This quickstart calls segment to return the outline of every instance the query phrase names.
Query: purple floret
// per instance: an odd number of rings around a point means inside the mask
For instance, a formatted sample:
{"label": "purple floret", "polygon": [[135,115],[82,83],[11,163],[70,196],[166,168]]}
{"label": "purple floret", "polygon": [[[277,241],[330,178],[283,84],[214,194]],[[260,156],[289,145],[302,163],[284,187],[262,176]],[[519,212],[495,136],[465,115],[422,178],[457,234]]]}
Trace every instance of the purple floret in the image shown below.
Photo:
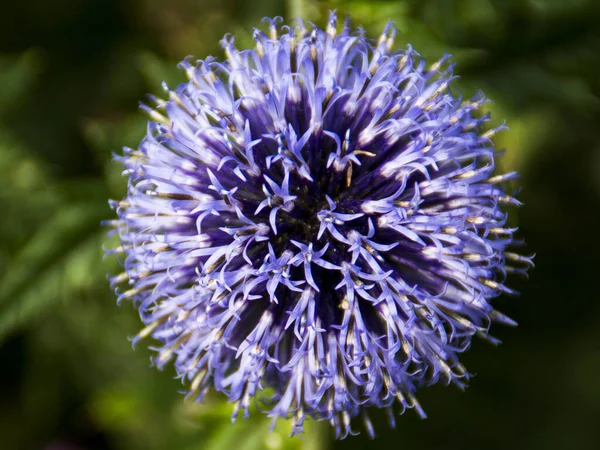
{"label": "purple floret", "polygon": [[272,419],[291,418],[294,433],[302,431],[305,419],[329,420],[340,439],[353,432],[350,420],[361,415],[369,434],[373,434],[367,407],[387,408],[393,425],[395,412],[410,408],[425,416],[414,395],[418,388],[436,383],[464,385],[470,376],[458,359],[476,334],[494,341],[487,333],[491,322],[515,323],[491,307],[490,300],[502,293],[515,293],[504,284],[508,273],[524,273],[532,265],[531,258],[507,251],[515,240],[502,205],[519,203],[502,188],[516,173],[493,176],[495,149],[490,137],[497,130],[481,131],[488,117],[477,114],[485,97],[463,101],[451,92],[452,66],[445,58],[429,67],[413,48],[392,52],[395,29],[390,23],[375,43],[345,25],[339,34],[334,12],[326,29],[279,26],[278,20],[270,20],[267,33],[256,29],[254,49],[238,50],[229,35],[222,40],[227,60],[184,61],[181,65],[189,79],[146,110],[151,116],[147,134],[137,150],[127,148],[121,160],[129,180],[127,198],[114,204],[121,246],[113,251],[124,254],[125,273],[113,278],[113,284],[130,284],[117,290],[120,299],[131,299],[138,308],[145,327],[135,340],[149,336],[159,342],[155,364],[161,368],[171,360],[179,376],[189,384],[189,393],[199,400],[211,389],[224,393],[234,405],[234,418],[241,409],[246,416],[254,398]]}

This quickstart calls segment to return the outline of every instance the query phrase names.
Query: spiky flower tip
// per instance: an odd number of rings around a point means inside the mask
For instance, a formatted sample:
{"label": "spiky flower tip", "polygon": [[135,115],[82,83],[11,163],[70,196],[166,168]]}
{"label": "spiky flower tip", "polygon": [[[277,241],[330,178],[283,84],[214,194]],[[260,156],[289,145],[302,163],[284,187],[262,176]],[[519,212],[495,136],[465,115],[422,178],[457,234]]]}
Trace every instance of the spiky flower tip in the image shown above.
{"label": "spiky flower tip", "polygon": [[475,114],[484,101],[483,95],[463,102],[451,92],[452,68],[445,58],[429,67],[412,48],[391,52],[395,31],[390,23],[375,43],[345,24],[339,34],[334,12],[325,29],[281,26],[278,19],[269,20],[267,33],[254,30],[255,48],[239,51],[229,35],[221,41],[227,59],[180,63],[190,80],[167,92],[168,100],[155,100],[147,133],[137,150],[126,149],[122,160],[129,182],[127,198],[113,204],[118,213],[115,231],[120,235],[125,273],[112,279],[115,284],[128,281],[129,288],[117,291],[120,299],[133,299],[145,326],[135,340],[149,335],[160,343],[154,363],[161,369],[171,359],[179,377],[189,384],[189,394],[200,400],[210,388],[225,394],[234,405],[234,419],[241,409],[246,416],[253,401],[272,418],[291,418],[293,434],[302,431],[305,419],[329,420],[340,438],[352,432],[353,417],[361,415],[369,434],[374,434],[367,407],[386,407],[393,427],[395,412],[410,408],[425,416],[414,395],[418,388],[439,382],[463,386],[469,377],[457,356],[468,348],[475,333],[487,339],[490,322],[514,323],[491,307],[490,300],[502,293],[514,293],[503,284],[507,273],[526,271],[532,260],[506,250],[515,241],[501,205],[519,203],[503,191],[503,182],[516,178],[516,173],[493,176],[495,149],[489,137],[497,130],[481,132],[486,118]]}

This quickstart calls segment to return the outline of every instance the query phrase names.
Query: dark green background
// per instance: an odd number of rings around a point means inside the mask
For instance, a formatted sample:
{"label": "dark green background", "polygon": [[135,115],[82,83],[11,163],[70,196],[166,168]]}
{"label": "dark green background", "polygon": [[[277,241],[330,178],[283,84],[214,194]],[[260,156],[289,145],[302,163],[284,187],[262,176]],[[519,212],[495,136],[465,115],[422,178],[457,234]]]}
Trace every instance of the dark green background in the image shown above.
{"label": "dark green background", "polygon": [[[60,450],[107,449],[341,449],[384,448],[441,450],[476,449],[600,449],[600,326],[599,263],[600,131],[600,3],[596,0],[366,0],[290,3],[273,0],[9,0],[0,10],[0,448]],[[399,418],[397,430],[390,430],[376,411],[378,441],[369,441],[364,434],[334,444],[327,426],[310,427],[305,439],[288,439],[285,422],[272,435],[266,435],[267,422],[257,413],[252,419],[229,425],[230,408],[216,395],[204,407],[183,402],[171,369],[161,373],[149,367],[150,352],[141,345],[134,352],[126,338],[137,332],[140,323],[131,305],[117,306],[104,275],[118,270],[114,259],[102,260],[105,231],[98,222],[112,217],[106,199],[123,197],[125,183],[110,156],[124,145],[135,146],[144,132],[145,117],[136,109],[145,92],[160,93],[160,80],[174,84],[186,78],[174,68],[184,56],[222,55],[217,42],[227,31],[236,34],[239,45],[250,45],[252,28],[265,16],[301,14],[323,25],[327,10],[334,7],[366,27],[374,38],[389,17],[398,25],[397,49],[410,43],[431,61],[451,51],[461,77],[455,85],[468,95],[481,88],[494,102],[489,107],[496,125],[505,120],[510,129],[496,137],[498,147],[508,149],[501,167],[522,172],[522,200],[526,206],[512,215],[529,244],[525,251],[538,253],[530,281],[514,280],[521,298],[499,298],[495,304],[521,324],[516,329],[497,327],[492,332],[505,342],[498,349],[478,340],[462,360],[476,376],[465,394],[453,388],[436,387],[423,390],[418,397],[430,418],[421,422],[412,411]]]}

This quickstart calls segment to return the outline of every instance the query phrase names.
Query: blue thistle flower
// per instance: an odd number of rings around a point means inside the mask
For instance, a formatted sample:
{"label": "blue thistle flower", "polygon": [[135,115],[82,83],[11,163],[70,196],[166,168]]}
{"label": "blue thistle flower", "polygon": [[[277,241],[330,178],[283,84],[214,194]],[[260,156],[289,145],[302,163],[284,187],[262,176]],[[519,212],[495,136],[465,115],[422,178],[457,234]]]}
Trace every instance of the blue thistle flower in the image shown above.
{"label": "blue thistle flower", "polygon": [[151,115],[147,134],[137,150],[126,148],[122,162],[129,180],[127,198],[113,204],[118,214],[115,231],[120,235],[125,272],[111,280],[116,284],[128,281],[130,288],[117,291],[120,299],[133,299],[146,326],[134,340],[150,336],[160,343],[154,363],[161,369],[169,360],[198,401],[211,388],[224,393],[234,405],[234,419],[240,409],[247,415],[253,398],[272,418],[292,418],[293,434],[302,431],[305,418],[330,421],[338,438],[352,433],[351,419],[362,414],[369,435],[374,433],[366,411],[370,406],[386,408],[393,427],[395,410],[413,409],[425,416],[414,395],[418,388],[439,382],[463,386],[470,376],[458,359],[475,334],[494,341],[487,333],[492,321],[513,325],[513,321],[491,307],[490,300],[502,293],[515,293],[504,284],[508,273],[525,273],[532,259],[506,250],[515,242],[501,205],[519,203],[502,186],[518,174],[493,175],[495,150],[490,138],[498,129],[481,132],[487,117],[476,114],[486,99],[481,95],[464,102],[451,92],[452,68],[447,57],[427,68],[423,59],[412,48],[391,52],[395,31],[390,23],[375,43],[345,24],[340,34],[333,12],[325,29],[281,26],[278,19],[268,21],[268,33],[254,30],[255,48],[239,51],[229,35],[221,41],[227,60],[182,61],[181,65],[190,80],[168,91],[168,101],[153,99],[154,108],[142,106]]}

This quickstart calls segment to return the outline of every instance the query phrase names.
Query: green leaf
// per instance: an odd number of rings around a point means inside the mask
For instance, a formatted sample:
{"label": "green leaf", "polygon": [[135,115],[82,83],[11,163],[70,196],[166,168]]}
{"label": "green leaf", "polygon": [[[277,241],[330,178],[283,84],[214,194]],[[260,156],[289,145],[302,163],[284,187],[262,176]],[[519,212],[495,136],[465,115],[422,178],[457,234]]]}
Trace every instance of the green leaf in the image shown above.
{"label": "green leaf", "polygon": [[149,52],[142,52],[138,58],[138,64],[142,74],[153,91],[162,94],[164,93],[160,87],[164,81],[171,89],[186,80],[185,72],[177,67],[177,64],[163,61],[153,53]]}
{"label": "green leaf", "polygon": [[104,179],[109,191],[108,196],[115,198],[121,197],[126,191],[127,180],[122,175],[123,167],[112,159],[112,154],[122,154],[123,146],[137,148],[144,135],[148,118],[139,111],[134,114],[117,122],[109,120],[88,120],[83,127],[83,136],[93,150],[99,165],[104,166]]}
{"label": "green leaf", "polygon": [[42,224],[38,231],[9,263],[0,282],[0,342],[10,333],[52,308],[68,302],[74,296],[82,295],[99,282],[104,282],[106,272],[99,263],[102,259],[102,243],[105,238],[106,230],[99,229],[99,221],[107,215],[107,209],[99,207],[96,202],[90,203],[75,203],[61,208],[46,223]]}
{"label": "green leaf", "polygon": [[142,112],[137,112],[118,121],[103,119],[95,119],[86,121],[83,127],[83,136],[94,152],[97,158],[101,161],[106,161],[110,160],[113,153],[119,153],[123,146],[136,147],[144,135],[148,119]]}
{"label": "green leaf", "polygon": [[0,247],[2,251],[0,255],[0,273],[4,272],[4,264],[10,259],[10,255],[24,243],[49,216],[57,206],[59,201],[56,191],[52,185],[47,166],[37,157],[30,152],[4,128],[0,127],[0,178],[2,182],[2,188],[0,192],[0,209],[3,213],[3,217],[0,223]]}
{"label": "green leaf", "polygon": [[16,57],[10,56],[0,56],[0,86],[3,86],[0,90],[0,117],[21,101],[23,97],[29,93],[41,69],[41,58],[38,52],[34,50],[29,50]]}
{"label": "green leaf", "polygon": [[326,431],[328,426],[327,422],[317,422],[310,420],[305,422],[305,433],[301,436],[290,437],[292,430],[292,420],[279,419],[271,432],[271,425],[272,419],[253,407],[248,418],[243,418],[243,412],[232,425],[231,420],[233,405],[224,401],[220,395],[209,396],[205,404],[186,401],[183,405],[183,413],[175,415],[177,423],[184,422],[183,418],[187,416],[187,422],[196,423],[199,428],[201,438],[197,445],[190,446],[188,450],[226,450],[234,447],[240,450],[321,450],[327,447]]}
{"label": "green leaf", "polygon": [[[21,191],[31,192],[32,190],[41,189],[48,183],[49,179],[46,168],[41,161],[25,148],[21,144],[8,130],[0,127],[0,152],[2,156],[0,159],[0,177],[3,183],[3,189],[9,188]],[[0,97],[4,91],[0,88]]]}

